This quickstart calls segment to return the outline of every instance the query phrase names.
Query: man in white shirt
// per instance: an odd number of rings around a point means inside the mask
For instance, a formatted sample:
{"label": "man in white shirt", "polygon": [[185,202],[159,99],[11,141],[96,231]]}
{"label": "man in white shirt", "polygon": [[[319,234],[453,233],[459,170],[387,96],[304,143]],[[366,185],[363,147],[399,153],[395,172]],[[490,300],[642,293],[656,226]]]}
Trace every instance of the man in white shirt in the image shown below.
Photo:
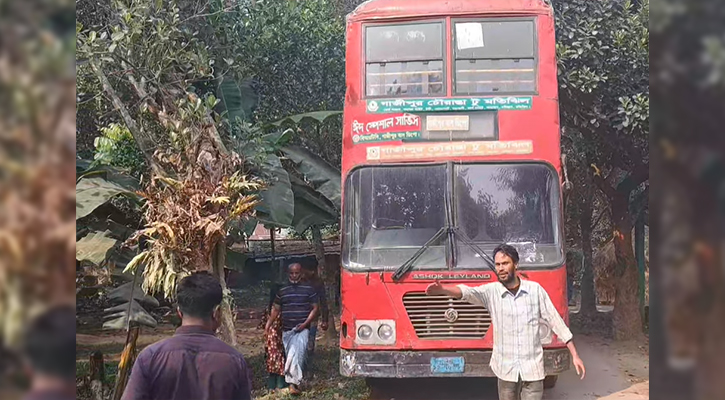
{"label": "man in white shirt", "polygon": [[579,356],[572,340],[573,335],[557,311],[546,291],[536,282],[520,279],[516,273],[519,257],[517,250],[510,245],[501,244],[494,251],[494,261],[499,281],[475,287],[469,287],[465,285],[443,285],[438,282],[429,285],[425,292],[429,295],[445,295],[485,307],[489,310],[492,320],[494,345],[490,365],[498,380],[499,400],[541,400],[543,396],[543,381],[545,377],[542,345],[539,334],[540,319],[544,319],[551,327],[560,340],[566,343],[572,357],[572,362],[582,380],[585,375],[585,367]]}

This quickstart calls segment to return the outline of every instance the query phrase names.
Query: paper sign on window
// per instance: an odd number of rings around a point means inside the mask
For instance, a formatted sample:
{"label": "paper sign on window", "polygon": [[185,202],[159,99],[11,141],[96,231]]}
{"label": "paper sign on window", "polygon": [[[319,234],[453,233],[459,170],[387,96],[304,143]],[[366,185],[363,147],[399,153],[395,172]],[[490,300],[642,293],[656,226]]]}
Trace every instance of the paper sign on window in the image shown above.
{"label": "paper sign on window", "polygon": [[456,31],[456,41],[458,50],[463,50],[467,49],[484,47],[483,28],[482,24],[478,23],[459,23],[455,25]]}

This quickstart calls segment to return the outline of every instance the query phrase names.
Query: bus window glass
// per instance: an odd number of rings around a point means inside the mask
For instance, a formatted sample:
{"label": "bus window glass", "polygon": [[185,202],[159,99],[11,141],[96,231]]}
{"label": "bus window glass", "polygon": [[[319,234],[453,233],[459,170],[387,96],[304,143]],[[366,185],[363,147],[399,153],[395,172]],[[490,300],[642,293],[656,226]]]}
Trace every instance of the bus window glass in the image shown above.
{"label": "bus window glass", "polygon": [[534,26],[534,20],[521,20],[499,21],[488,20],[475,22],[463,21],[454,23],[454,77],[456,94],[491,94],[532,93],[536,91],[536,59]]}
{"label": "bus window glass", "polygon": [[[563,262],[557,173],[543,164],[454,164],[451,171],[444,165],[392,166],[372,166],[356,169],[347,177],[345,185],[345,212],[342,261],[346,268],[359,271],[396,268],[401,266],[443,227],[446,220],[445,199],[448,185],[452,184],[454,226],[489,256],[497,244],[508,243],[519,249],[521,267],[559,266]],[[432,244],[415,265],[416,269],[446,269],[445,239]],[[468,270],[487,269],[487,264],[468,246],[459,239],[456,243],[455,267]]]}
{"label": "bus window glass", "polygon": [[[345,233],[343,262],[351,269],[393,269],[399,267],[430,239],[445,225],[445,208],[446,170],[444,165],[431,166],[399,167],[367,167],[358,169],[352,172],[346,181],[346,192]],[[437,268],[445,267],[445,257],[443,245],[430,247],[417,264],[422,268],[430,267]]]}
{"label": "bus window glass", "polygon": [[[557,177],[554,171],[541,164],[509,165],[458,165],[455,169],[455,185],[454,196],[456,225],[479,247],[488,254],[500,243],[508,243],[518,248],[520,256],[520,266],[551,265],[562,262],[562,252],[560,244],[559,221],[559,203]],[[486,264],[468,247],[459,243],[457,267],[469,269],[486,268]]]}
{"label": "bus window glass", "polygon": [[445,94],[442,23],[416,23],[397,25],[377,25],[369,26],[365,29],[366,96],[437,96]]}

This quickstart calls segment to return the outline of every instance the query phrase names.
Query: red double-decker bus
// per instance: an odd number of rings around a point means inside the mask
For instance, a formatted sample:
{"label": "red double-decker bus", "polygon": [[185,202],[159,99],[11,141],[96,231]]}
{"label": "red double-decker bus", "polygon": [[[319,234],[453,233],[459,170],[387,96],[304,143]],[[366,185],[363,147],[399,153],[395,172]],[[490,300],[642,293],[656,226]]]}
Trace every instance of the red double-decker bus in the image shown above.
{"label": "red double-decker bus", "polygon": [[[340,370],[344,376],[385,377],[493,376],[489,363],[493,341],[488,310],[446,297],[425,296],[425,287],[435,280],[479,285],[497,279],[490,259],[493,248],[504,241],[516,247],[521,257],[519,268],[528,279],[538,281],[548,292],[559,312],[568,322],[560,167],[560,139],[553,9],[541,0],[476,0],[420,1],[371,0],[358,7],[347,19],[346,81],[342,165],[343,187]],[[551,386],[557,374],[569,368],[569,353],[542,319],[540,331],[545,350],[546,386]]]}

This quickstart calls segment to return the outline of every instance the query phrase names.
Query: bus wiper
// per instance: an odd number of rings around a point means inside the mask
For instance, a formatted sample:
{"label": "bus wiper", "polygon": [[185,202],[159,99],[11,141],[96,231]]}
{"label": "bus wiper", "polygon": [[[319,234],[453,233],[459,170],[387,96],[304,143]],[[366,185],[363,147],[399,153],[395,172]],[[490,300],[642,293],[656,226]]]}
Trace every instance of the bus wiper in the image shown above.
{"label": "bus wiper", "polygon": [[[452,182],[454,181],[453,176],[451,176],[448,182],[446,195],[444,198],[444,204],[446,215],[446,225],[438,230],[436,234],[429,240],[414,254],[396,270],[392,276],[393,281],[398,281],[408,272],[412,269],[415,263],[426,250],[437,240],[442,236],[446,235],[446,262],[449,269],[456,265],[456,246],[455,241],[457,237],[480,257],[485,261],[487,265],[494,273],[498,277],[495,267],[494,261],[487,255],[463,232],[458,227],[454,226],[454,220],[453,205],[451,204],[454,193]],[[450,160],[447,164],[448,171],[453,175],[453,164]]]}
{"label": "bus wiper", "polygon": [[458,239],[463,243],[473,250],[478,256],[484,260],[489,269],[491,269],[495,276],[498,276],[497,272],[495,268],[495,264],[494,260],[479,248],[465,233],[460,231],[458,227],[453,228],[454,233],[458,235]]}
{"label": "bus wiper", "polygon": [[485,263],[488,268],[498,277],[495,267],[494,261],[464,233],[457,227],[443,227],[438,230],[434,236],[430,239],[414,254],[396,270],[392,276],[393,281],[399,281],[407,273],[412,269],[415,263],[420,257],[432,244],[443,236],[446,235],[447,242],[454,236],[464,244],[474,251]]}
{"label": "bus wiper", "polygon": [[401,279],[404,275],[412,269],[415,263],[426,250],[436,241],[440,239],[443,235],[448,233],[451,228],[449,227],[443,227],[438,230],[434,236],[430,239],[396,270],[392,276],[393,281],[397,281]]}

